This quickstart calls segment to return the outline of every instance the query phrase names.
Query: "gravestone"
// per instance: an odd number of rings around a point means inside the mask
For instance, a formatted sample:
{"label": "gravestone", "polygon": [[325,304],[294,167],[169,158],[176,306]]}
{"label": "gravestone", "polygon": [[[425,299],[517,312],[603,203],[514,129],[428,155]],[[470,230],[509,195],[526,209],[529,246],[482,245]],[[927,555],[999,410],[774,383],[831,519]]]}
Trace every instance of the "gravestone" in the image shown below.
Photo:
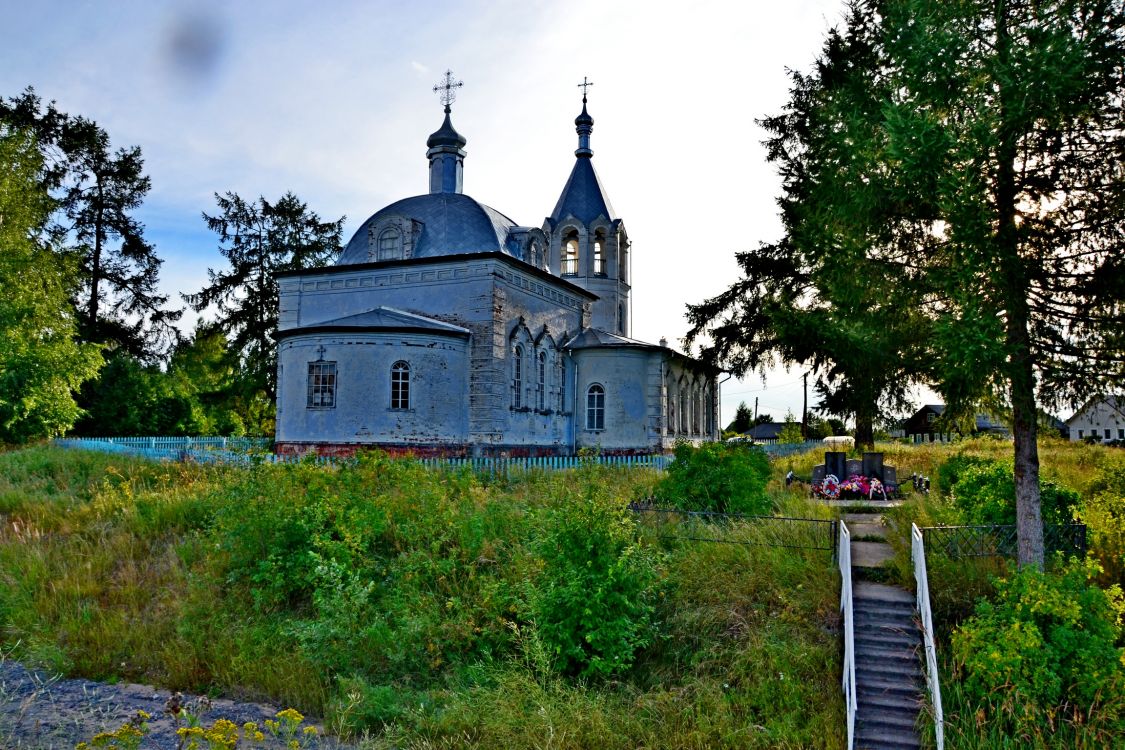
{"label": "gravestone", "polygon": [[885,483],[883,461],[883,454],[880,452],[864,452],[862,462],[862,475],[871,478],[876,478]]}
{"label": "gravestone", "polygon": [[847,456],[846,452],[838,452],[830,451],[825,453],[825,474],[832,474],[842,481],[847,478]]}
{"label": "gravestone", "polygon": [[826,474],[825,465],[821,464],[816,466],[812,469],[811,482],[816,483],[822,482]]}
{"label": "gravestone", "polygon": [[890,487],[897,487],[897,473],[895,467],[889,466],[885,466],[883,470],[885,475],[882,481]]}

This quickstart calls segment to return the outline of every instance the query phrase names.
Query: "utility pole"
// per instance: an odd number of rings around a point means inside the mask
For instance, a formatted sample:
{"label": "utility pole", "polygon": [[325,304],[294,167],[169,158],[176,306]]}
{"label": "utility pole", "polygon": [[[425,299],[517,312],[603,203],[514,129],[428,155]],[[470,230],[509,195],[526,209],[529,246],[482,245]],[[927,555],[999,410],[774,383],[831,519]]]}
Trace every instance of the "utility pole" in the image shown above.
{"label": "utility pole", "polygon": [[807,372],[802,375],[803,385],[803,396],[802,419],[801,433],[804,440],[808,439],[807,405],[807,378],[808,374]]}
{"label": "utility pole", "polygon": [[753,417],[753,421],[756,425],[758,413],[758,403],[759,401],[758,397],[755,397],[754,413]]}

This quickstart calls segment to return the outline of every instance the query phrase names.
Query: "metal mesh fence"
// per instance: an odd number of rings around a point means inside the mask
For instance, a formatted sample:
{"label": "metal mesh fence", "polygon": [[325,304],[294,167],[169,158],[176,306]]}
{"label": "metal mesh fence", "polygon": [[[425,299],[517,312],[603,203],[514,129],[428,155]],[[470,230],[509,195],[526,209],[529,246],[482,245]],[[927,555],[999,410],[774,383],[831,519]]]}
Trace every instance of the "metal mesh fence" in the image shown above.
{"label": "metal mesh fence", "polygon": [[799,518],[775,516],[762,516],[662,508],[645,503],[634,503],[629,506],[641,519],[643,523],[657,531],[662,538],[780,548],[822,551],[835,557],[838,522],[834,520]]}
{"label": "metal mesh fence", "polygon": [[[946,526],[926,527],[922,529],[927,554],[940,554],[952,559],[988,557],[1015,557],[1017,550],[1017,533],[1015,525],[985,525],[981,526]],[[1084,556],[1087,548],[1086,528],[1084,524],[1044,525],[1044,547],[1048,555],[1059,552]]]}

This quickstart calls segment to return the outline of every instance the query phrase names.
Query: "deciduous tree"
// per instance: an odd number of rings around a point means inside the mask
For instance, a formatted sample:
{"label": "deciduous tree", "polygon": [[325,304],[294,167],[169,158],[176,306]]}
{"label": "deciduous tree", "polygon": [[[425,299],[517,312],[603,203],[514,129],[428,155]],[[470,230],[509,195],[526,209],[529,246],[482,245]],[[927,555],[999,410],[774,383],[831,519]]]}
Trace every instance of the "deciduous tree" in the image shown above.
{"label": "deciduous tree", "polygon": [[53,204],[41,184],[42,159],[31,134],[0,125],[0,326],[0,441],[17,442],[56,435],[68,429],[81,414],[72,393],[85,381],[96,374],[101,363],[99,347],[75,343],[76,322],[67,296],[74,282],[74,269],[67,264],[67,258],[53,253],[45,245],[44,227]]}
{"label": "deciduous tree", "polygon": [[[861,0],[854,3],[844,34],[833,33],[813,76],[795,78],[792,101],[780,126],[792,135],[771,140],[771,157],[783,167],[786,236],[780,244],[738,256],[747,278],[719,297],[693,309],[693,335],[706,331],[716,341],[710,352],[750,367],[765,353],[791,361],[820,356],[823,332],[856,344],[881,328],[891,334],[873,354],[874,375],[889,361],[898,384],[921,374],[944,396],[951,419],[970,414],[984,401],[1011,409],[1020,564],[1043,564],[1036,418],[1038,405],[1051,406],[1125,383],[1125,107],[1125,4],[1100,0],[964,0]],[[834,362],[848,402],[868,386],[848,361]],[[909,324],[901,328],[892,315],[875,315],[881,306],[902,311]],[[857,442],[864,442],[861,413],[857,411]],[[895,341],[916,343],[903,356]],[[892,290],[890,306],[880,290]]]}

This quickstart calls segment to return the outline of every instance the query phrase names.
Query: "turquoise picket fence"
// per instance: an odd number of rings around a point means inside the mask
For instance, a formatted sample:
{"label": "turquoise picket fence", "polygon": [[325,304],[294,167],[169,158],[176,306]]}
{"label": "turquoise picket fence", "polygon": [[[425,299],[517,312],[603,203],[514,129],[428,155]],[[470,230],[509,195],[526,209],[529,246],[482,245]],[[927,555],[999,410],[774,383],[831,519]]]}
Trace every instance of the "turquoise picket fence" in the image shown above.
{"label": "turquoise picket fence", "polygon": [[[131,455],[153,460],[250,465],[260,463],[295,463],[309,460],[322,465],[345,463],[351,459],[322,456],[279,456],[268,451],[269,439],[240,438],[160,437],[106,437],[102,438],[59,438],[53,441],[58,447]],[[630,455],[581,457],[573,456],[450,458],[424,458],[419,461],[427,467],[458,469],[464,467],[478,473],[496,475],[532,471],[558,471],[576,468],[590,462],[610,467],[664,471],[673,459],[663,455]]]}

